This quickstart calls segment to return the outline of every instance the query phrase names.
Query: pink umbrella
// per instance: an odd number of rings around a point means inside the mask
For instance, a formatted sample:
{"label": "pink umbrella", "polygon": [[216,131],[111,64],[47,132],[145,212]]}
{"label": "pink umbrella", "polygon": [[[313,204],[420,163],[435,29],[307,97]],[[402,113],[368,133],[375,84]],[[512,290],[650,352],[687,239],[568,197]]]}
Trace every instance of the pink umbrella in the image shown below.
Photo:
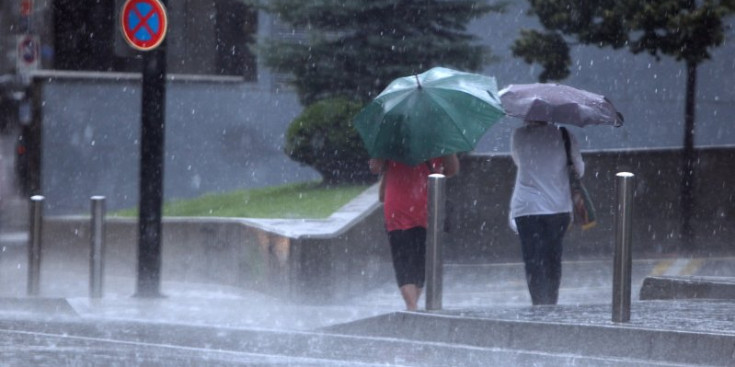
{"label": "pink umbrella", "polygon": [[589,125],[612,125],[616,127],[623,126],[623,115],[617,111],[610,101],[604,96],[564,85],[549,83],[536,83],[534,84],[516,84],[510,85],[499,92],[501,103],[507,115],[531,121],[543,121],[570,124],[582,127]]}

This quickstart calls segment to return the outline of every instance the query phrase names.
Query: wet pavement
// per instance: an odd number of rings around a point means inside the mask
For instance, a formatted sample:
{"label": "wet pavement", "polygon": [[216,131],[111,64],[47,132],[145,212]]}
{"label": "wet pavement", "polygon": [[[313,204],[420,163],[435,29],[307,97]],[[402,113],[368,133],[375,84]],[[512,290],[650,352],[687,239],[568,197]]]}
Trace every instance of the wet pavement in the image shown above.
{"label": "wet pavement", "polygon": [[735,336],[735,302],[727,300],[667,300],[665,301],[644,301],[632,303],[630,321],[622,323],[612,321],[612,306],[608,304],[562,305],[548,307],[490,308],[454,310],[447,310],[436,313],[471,318],[479,318],[499,320],[554,323],[565,324],[580,324],[594,326],[623,327],[685,332],[718,333]]}
{"label": "wet pavement", "polygon": [[[104,298],[89,299],[88,284],[64,284],[73,273],[57,268],[55,276],[46,280],[41,297],[25,297],[24,280],[7,278],[16,271],[0,270],[0,366],[378,366],[460,366],[483,365],[551,366],[636,366],[735,365],[735,302],[706,300],[640,301],[637,295],[644,277],[651,275],[735,276],[735,258],[702,259],[663,259],[634,260],[631,322],[622,324],[611,322],[612,260],[565,261],[559,306],[530,307],[521,263],[460,265],[447,263],[444,273],[443,309],[439,311],[401,312],[403,305],[392,281],[367,290],[360,296],[334,304],[312,305],[296,304],[238,288],[164,281],[161,288],[166,297],[150,299],[132,297],[133,279],[106,278]],[[605,339],[619,346],[607,353]],[[586,349],[567,349],[566,345],[584,344]],[[541,343],[538,338],[549,333],[556,335]],[[639,341],[629,346],[626,340]]]}
{"label": "wet pavement", "polygon": [[[275,328],[293,330],[310,330],[335,324],[402,310],[403,304],[395,284],[390,281],[365,291],[362,295],[336,303],[314,305],[296,304],[259,293],[232,287],[198,283],[162,282],[161,289],[165,297],[158,299],[134,298],[135,279],[106,277],[104,285],[104,297],[100,299],[89,298],[89,283],[71,269],[55,266],[53,276],[42,277],[41,299],[64,299],[78,316],[88,318],[146,320],[162,322],[177,322],[235,327]],[[521,263],[463,265],[447,264],[444,270],[443,309],[505,308],[527,307],[530,303]],[[612,260],[565,261],[559,301],[560,306],[593,305],[610,305],[612,301]],[[735,276],[735,258],[701,259],[667,259],[635,260],[632,269],[632,300],[637,301],[643,279],[650,275],[698,275]],[[26,299],[25,271],[20,271],[11,263],[0,259],[0,298]],[[16,307],[15,312],[24,311],[24,307]],[[0,314],[9,312],[0,310]]]}

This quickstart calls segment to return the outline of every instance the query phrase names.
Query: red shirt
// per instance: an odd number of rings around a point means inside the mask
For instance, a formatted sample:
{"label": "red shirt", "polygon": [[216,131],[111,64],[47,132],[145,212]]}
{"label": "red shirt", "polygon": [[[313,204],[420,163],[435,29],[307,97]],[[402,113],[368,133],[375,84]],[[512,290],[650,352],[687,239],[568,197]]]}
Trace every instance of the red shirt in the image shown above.
{"label": "red shirt", "polygon": [[415,166],[410,166],[394,161],[386,161],[387,170],[384,177],[386,181],[384,205],[384,215],[387,231],[404,230],[416,227],[427,227],[427,185],[428,177],[432,172],[442,172],[442,158],[431,159],[432,171],[425,162]]}

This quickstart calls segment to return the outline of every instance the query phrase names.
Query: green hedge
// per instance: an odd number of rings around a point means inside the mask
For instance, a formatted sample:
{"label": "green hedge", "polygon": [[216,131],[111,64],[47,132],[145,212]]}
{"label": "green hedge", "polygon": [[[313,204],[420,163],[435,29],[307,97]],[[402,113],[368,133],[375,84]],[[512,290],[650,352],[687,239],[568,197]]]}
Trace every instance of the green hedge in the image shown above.
{"label": "green hedge", "polygon": [[312,167],[321,174],[325,184],[364,183],[376,180],[375,176],[369,172],[367,161],[369,157],[361,139],[353,126],[352,119],[362,108],[361,103],[342,98],[334,98],[320,101],[309,106],[290,124],[286,136],[285,152],[291,159]]}

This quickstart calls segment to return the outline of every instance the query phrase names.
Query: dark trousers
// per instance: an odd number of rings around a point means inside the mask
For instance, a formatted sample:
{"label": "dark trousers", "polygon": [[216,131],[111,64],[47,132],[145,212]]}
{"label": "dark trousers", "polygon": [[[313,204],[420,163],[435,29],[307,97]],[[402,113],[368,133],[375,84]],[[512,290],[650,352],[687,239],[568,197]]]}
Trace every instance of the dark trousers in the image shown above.
{"label": "dark trousers", "polygon": [[515,219],[521,243],[527,283],[533,305],[548,305],[557,303],[562,271],[562,263],[561,263],[563,248],[562,240],[570,221],[570,216],[567,212],[559,214],[522,216]]}
{"label": "dark trousers", "polygon": [[426,228],[420,227],[415,227],[407,230],[396,230],[388,232],[391,249],[391,252],[396,279],[399,287],[409,284],[415,284],[419,289],[423,287],[425,280],[426,238]]}

